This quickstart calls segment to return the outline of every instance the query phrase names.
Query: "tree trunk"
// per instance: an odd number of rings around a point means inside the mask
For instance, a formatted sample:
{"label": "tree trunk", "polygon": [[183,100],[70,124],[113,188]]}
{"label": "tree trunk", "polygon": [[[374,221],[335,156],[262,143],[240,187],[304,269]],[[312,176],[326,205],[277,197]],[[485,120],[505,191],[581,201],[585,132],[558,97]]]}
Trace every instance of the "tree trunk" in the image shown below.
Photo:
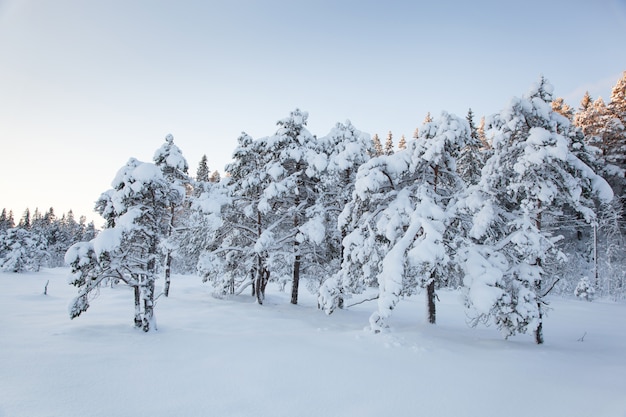
{"label": "tree trunk", "polygon": [[535,336],[535,340],[537,344],[543,344],[544,342],[542,324],[542,315],[543,317],[541,302],[538,302],[539,318],[539,322],[537,327],[534,332]]}
{"label": "tree trunk", "polygon": [[143,292],[144,310],[143,324],[142,328],[144,332],[148,332],[152,328],[154,328],[154,296],[155,286],[154,279],[150,279],[149,276],[144,276]]}
{"label": "tree trunk", "polygon": [[434,271],[431,275],[431,279],[427,287],[427,292],[428,314],[428,322],[432,324],[436,324],[436,313],[435,296],[436,298],[435,288]]}
{"label": "tree trunk", "polygon": [[294,245],[297,254],[296,254],[294,263],[293,276],[292,289],[291,300],[291,304],[297,304],[298,300],[298,292],[300,273],[300,269],[301,259],[300,255],[297,251],[299,250],[297,241]]}
{"label": "tree trunk", "polygon": [[134,326],[137,328],[141,328],[142,326],[141,305],[140,301],[141,297],[139,285],[138,282],[134,287],[134,303],[135,307]]}
{"label": "tree trunk", "polygon": [[[165,268],[165,275],[164,292],[165,298],[169,296],[171,277],[172,250],[168,250],[166,257]],[[172,236],[174,225],[175,206],[171,206],[170,211],[171,209],[170,216],[170,223],[168,229],[168,238]]]}
{"label": "tree trunk", "polygon": [[165,275],[164,292],[165,298],[169,296],[170,285],[171,267],[172,260],[171,251],[168,251],[167,256],[166,254],[165,269]]}

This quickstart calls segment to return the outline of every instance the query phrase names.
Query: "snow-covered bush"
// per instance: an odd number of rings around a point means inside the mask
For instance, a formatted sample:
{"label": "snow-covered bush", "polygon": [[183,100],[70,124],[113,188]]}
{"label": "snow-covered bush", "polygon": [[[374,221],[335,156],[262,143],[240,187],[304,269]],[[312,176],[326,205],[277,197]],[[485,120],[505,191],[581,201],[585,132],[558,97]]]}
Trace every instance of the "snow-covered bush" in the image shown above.
{"label": "snow-covered bush", "polygon": [[588,301],[592,301],[594,297],[595,293],[595,289],[589,281],[586,276],[581,278],[576,287],[574,291],[575,296]]}

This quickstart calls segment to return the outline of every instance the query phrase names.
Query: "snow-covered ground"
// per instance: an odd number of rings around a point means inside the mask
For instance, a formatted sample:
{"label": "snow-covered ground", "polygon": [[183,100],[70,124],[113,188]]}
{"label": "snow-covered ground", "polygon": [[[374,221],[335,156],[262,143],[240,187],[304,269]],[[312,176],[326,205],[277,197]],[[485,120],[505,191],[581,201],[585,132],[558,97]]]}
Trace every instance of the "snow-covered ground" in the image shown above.
{"label": "snow-covered ground", "polygon": [[[288,304],[289,296],[270,285],[266,305],[260,307],[247,295],[224,301],[211,298],[209,288],[192,276],[174,276],[170,298],[159,297],[156,309],[159,330],[147,334],[132,328],[133,304],[129,288],[104,288],[87,313],[71,322],[66,309],[76,290],[65,282],[69,269],[53,269],[34,274],[0,274],[0,417],[245,416],[426,416],[481,416],[626,417],[626,304],[598,301],[591,303],[566,299],[552,299],[552,310],[545,323],[546,345],[536,346],[531,336],[519,336],[504,342],[495,328],[467,328],[458,292],[441,291],[437,326],[426,324],[423,295],[401,301],[390,320],[392,331],[376,335],[363,330],[375,305],[370,301],[327,316],[316,309],[315,299],[303,290],[298,307]],[[48,279],[48,296],[42,295]]]}

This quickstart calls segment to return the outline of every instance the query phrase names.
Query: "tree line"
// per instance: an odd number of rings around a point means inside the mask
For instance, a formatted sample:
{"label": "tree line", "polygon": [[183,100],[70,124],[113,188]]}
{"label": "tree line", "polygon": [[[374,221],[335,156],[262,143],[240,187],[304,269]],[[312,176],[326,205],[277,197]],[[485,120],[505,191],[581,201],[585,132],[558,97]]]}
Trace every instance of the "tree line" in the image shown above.
{"label": "tree line", "polygon": [[387,328],[390,315],[403,297],[423,292],[427,301],[429,322],[436,323],[436,292],[442,288],[461,288],[471,323],[494,322],[505,337],[521,333],[532,333],[537,343],[543,343],[543,322],[549,293],[575,294],[590,300],[594,294],[622,299],[626,293],[622,212],[626,153],[626,72],[614,88],[609,105],[586,95],[577,112],[553,94],[553,87],[542,77],[527,94],[512,100],[501,112],[482,119],[476,128],[471,110],[465,119],[445,112],[435,119],[429,114],[410,140],[401,140],[396,151],[390,132],[384,145],[348,122],[337,123],[326,136],[313,135],[307,128],[308,113],[297,109],[278,122],[275,134],[256,139],[242,132],[224,176],[208,175],[207,158],[203,156],[194,179],[189,173],[187,162],[170,134],[150,163],[131,158],[97,202],[96,209],[106,220],[105,229],[91,240],[74,244],[64,257],[74,273],[72,282],[80,292],[72,304],[71,317],[76,317],[89,308],[90,293],[106,283],[127,285],[134,289],[135,325],[147,331],[154,327],[155,280],[165,275],[165,296],[169,292],[171,271],[198,272],[220,298],[247,291],[263,305],[266,285],[272,281],[291,291],[291,303],[296,304],[303,285],[318,296],[319,308],[329,314],[367,291],[376,291],[377,306],[370,317],[370,328],[376,333]]}
{"label": "tree line", "polygon": [[42,213],[36,208],[33,213],[27,208],[16,225],[12,210],[3,208],[0,217],[0,270],[7,272],[34,272],[39,271],[41,267],[56,267],[63,266],[65,253],[70,246],[76,242],[93,239],[97,232],[93,222],[87,222],[86,217],[82,215],[77,222],[72,211],[65,213],[58,217],[52,208]]}

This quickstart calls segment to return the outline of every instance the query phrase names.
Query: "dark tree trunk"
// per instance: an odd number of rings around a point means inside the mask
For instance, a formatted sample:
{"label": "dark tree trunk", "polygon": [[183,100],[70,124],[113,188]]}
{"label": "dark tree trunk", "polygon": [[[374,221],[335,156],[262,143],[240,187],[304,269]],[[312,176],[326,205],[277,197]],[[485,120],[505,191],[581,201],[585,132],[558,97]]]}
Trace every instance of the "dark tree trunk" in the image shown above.
{"label": "dark tree trunk", "polygon": [[539,315],[539,322],[537,327],[534,332],[535,336],[535,340],[537,344],[543,344],[544,342],[542,324],[542,309],[541,302],[538,303]]}
{"label": "dark tree trunk", "polygon": [[140,289],[138,283],[134,287],[134,303],[135,307],[134,324],[136,328],[141,328],[142,326],[141,307],[141,301],[140,303],[141,298]]}
{"label": "dark tree trunk", "polygon": [[436,324],[436,310],[435,299],[436,295],[435,290],[435,281],[433,277],[434,273],[431,276],[431,280],[427,286],[427,293],[428,315],[428,322],[432,324]]}
{"label": "dark tree trunk", "polygon": [[[536,292],[538,312],[539,317],[538,318],[539,322],[534,332],[535,336],[535,340],[537,344],[543,344],[544,342],[542,324],[542,318],[543,314],[542,309],[542,301],[543,295],[541,294],[542,290],[542,282],[540,281],[536,283]],[[542,215],[541,211],[542,205],[541,201],[538,201],[538,211],[536,223],[538,230],[541,231],[542,223]],[[540,268],[542,264],[541,259],[537,258],[536,261],[536,265]]]}
{"label": "dark tree trunk", "polygon": [[298,292],[300,273],[300,269],[301,259],[300,254],[297,253],[299,244],[296,242],[294,245],[297,254],[296,254],[294,262],[293,276],[292,289],[291,300],[291,304],[297,304],[298,300]]}

